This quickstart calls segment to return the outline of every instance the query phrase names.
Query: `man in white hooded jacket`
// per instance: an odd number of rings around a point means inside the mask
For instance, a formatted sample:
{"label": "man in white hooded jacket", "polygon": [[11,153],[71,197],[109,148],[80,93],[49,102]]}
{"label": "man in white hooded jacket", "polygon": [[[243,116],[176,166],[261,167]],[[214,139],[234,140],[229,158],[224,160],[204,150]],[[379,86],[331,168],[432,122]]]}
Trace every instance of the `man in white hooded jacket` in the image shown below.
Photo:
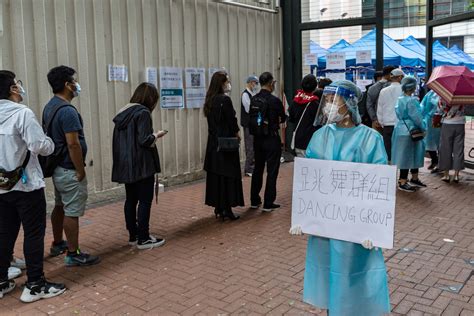
{"label": "man in white hooded jacket", "polygon": [[54,150],[54,142],[45,135],[32,110],[21,103],[25,94],[21,81],[15,79],[15,74],[9,71],[0,70],[0,236],[0,297],[14,289],[16,283],[12,280],[8,280],[8,270],[16,239],[21,225],[24,231],[24,252],[27,270],[27,281],[20,299],[24,302],[32,302],[44,298],[49,298],[63,293],[66,287],[62,284],[57,284],[46,281],[43,272],[44,241],[46,222],[46,203],[44,191],[45,184],[41,168],[38,159],[38,155],[46,156],[52,154]]}

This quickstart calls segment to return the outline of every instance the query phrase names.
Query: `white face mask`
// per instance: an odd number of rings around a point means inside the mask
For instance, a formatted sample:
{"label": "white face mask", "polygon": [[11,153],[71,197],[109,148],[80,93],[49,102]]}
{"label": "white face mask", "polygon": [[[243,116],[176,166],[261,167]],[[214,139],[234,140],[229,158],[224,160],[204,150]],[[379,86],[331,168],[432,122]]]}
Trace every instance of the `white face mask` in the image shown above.
{"label": "white face mask", "polygon": [[79,83],[77,83],[75,84],[76,90],[74,91],[73,92],[74,97],[78,97],[79,96],[81,92],[81,88]]}
{"label": "white face mask", "polygon": [[230,93],[232,88],[230,83],[228,83],[224,88],[224,92],[226,93]]}
{"label": "white face mask", "polygon": [[347,113],[345,114],[340,114],[339,111],[339,107],[335,106],[324,107],[324,112],[328,119],[328,123],[337,123],[341,121],[346,117]]}

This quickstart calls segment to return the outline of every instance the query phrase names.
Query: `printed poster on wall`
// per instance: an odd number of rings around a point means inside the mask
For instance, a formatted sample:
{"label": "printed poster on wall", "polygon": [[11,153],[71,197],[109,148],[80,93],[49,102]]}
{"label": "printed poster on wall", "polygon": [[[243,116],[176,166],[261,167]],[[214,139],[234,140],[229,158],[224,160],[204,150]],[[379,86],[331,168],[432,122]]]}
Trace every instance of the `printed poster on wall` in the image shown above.
{"label": "printed poster on wall", "polygon": [[295,158],[291,226],[301,226],[303,233],[314,235],[357,243],[361,243],[366,240],[371,240],[374,246],[390,249],[393,247],[396,195],[396,166],[368,164],[300,158]]}
{"label": "printed poster on wall", "polygon": [[154,85],[156,86],[154,87],[158,87],[158,71],[156,67],[147,67],[145,73],[145,81]]}
{"label": "printed poster on wall", "polygon": [[345,69],[346,67],[346,58],[345,53],[340,53],[334,52],[336,53],[330,53],[326,55],[326,68],[329,69]]}
{"label": "printed poster on wall", "polygon": [[186,98],[186,108],[201,108],[204,103],[206,94],[205,73],[206,70],[203,68],[185,68],[185,76],[186,88],[185,92]]}
{"label": "printed poster on wall", "polygon": [[111,81],[120,82],[128,82],[128,68],[124,65],[115,65],[109,64],[108,67],[108,81],[113,82]]}
{"label": "printed poster on wall", "polygon": [[370,64],[372,63],[371,56],[371,51],[369,50],[363,50],[359,51],[356,51],[356,64]]}
{"label": "printed poster on wall", "polygon": [[212,67],[211,66],[208,70],[209,80],[209,85],[210,83],[210,82],[214,73],[218,71],[225,71],[227,70],[223,67],[218,68]]}
{"label": "printed poster on wall", "polygon": [[172,67],[160,67],[160,105],[162,109],[184,108],[183,80],[182,73],[182,68]]}

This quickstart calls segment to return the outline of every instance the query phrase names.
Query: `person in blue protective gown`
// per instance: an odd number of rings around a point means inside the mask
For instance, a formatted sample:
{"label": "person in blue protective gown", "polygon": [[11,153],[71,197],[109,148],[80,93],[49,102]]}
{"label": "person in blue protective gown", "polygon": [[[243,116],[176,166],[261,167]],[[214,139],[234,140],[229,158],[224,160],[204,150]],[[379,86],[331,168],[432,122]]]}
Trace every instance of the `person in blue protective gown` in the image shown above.
{"label": "person in blue protective gown", "polygon": [[[373,249],[371,241],[367,240],[360,244],[315,236],[309,236],[305,268],[303,300],[312,305],[328,310],[330,316],[355,315],[376,316],[386,314],[390,312],[389,294],[386,269],[381,249]],[[382,136],[376,131],[362,124],[357,105],[361,94],[360,89],[351,82],[345,80],[335,82],[324,89],[322,102],[314,125],[325,125],[314,133],[306,151],[306,157],[316,159],[379,164],[387,164],[387,156],[384,146]],[[290,228],[290,234],[301,234],[301,226]]]}
{"label": "person in blue protective gown", "polygon": [[[426,128],[427,128],[425,140],[425,149],[429,154],[431,159],[431,163],[428,169],[431,170],[431,173],[435,173],[439,172],[438,165],[439,159],[438,152],[440,144],[441,126],[441,118],[442,114],[439,105],[440,97],[432,90],[424,96],[424,97],[421,103],[422,113]],[[436,115],[439,119],[436,125],[433,119]]]}
{"label": "person in blue protective gown", "polygon": [[[403,95],[399,97],[395,110],[398,121],[395,127],[392,139],[392,163],[400,169],[400,173],[398,189],[407,192],[415,192],[417,188],[427,186],[419,180],[419,168],[424,166],[425,140],[413,141],[409,131],[417,130],[422,131],[426,131],[426,127],[423,118],[421,107],[417,98],[412,95],[416,89],[417,82],[415,78],[411,77],[405,77],[401,83]],[[411,173],[411,178],[408,184],[408,176],[409,170]]]}

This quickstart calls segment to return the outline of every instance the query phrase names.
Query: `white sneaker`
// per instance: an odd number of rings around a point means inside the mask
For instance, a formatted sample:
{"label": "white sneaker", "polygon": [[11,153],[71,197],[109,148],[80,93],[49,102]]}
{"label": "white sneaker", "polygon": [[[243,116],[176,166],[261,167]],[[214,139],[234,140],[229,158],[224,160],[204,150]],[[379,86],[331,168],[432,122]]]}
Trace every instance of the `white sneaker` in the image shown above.
{"label": "white sneaker", "polygon": [[14,267],[10,266],[8,270],[8,280],[11,280],[20,276],[22,273],[21,269]]}
{"label": "white sneaker", "polygon": [[137,246],[137,248],[141,250],[148,249],[156,248],[161,246],[165,243],[165,239],[159,238],[155,238],[154,236],[150,236],[150,237],[148,240],[144,241],[138,241]]}
{"label": "white sneaker", "polygon": [[15,267],[21,269],[21,270],[25,270],[26,268],[26,264],[25,260],[18,258],[16,258],[14,257],[10,264],[12,266],[10,267]]}
{"label": "white sneaker", "polygon": [[0,299],[3,298],[4,294],[6,294],[12,291],[15,287],[15,282],[12,280],[7,280],[9,281],[0,282]]}
{"label": "white sneaker", "polygon": [[51,298],[60,295],[66,291],[64,284],[59,284],[48,282],[43,276],[41,279],[35,282],[27,282],[20,298],[21,301],[27,303],[34,302],[43,299]]}

